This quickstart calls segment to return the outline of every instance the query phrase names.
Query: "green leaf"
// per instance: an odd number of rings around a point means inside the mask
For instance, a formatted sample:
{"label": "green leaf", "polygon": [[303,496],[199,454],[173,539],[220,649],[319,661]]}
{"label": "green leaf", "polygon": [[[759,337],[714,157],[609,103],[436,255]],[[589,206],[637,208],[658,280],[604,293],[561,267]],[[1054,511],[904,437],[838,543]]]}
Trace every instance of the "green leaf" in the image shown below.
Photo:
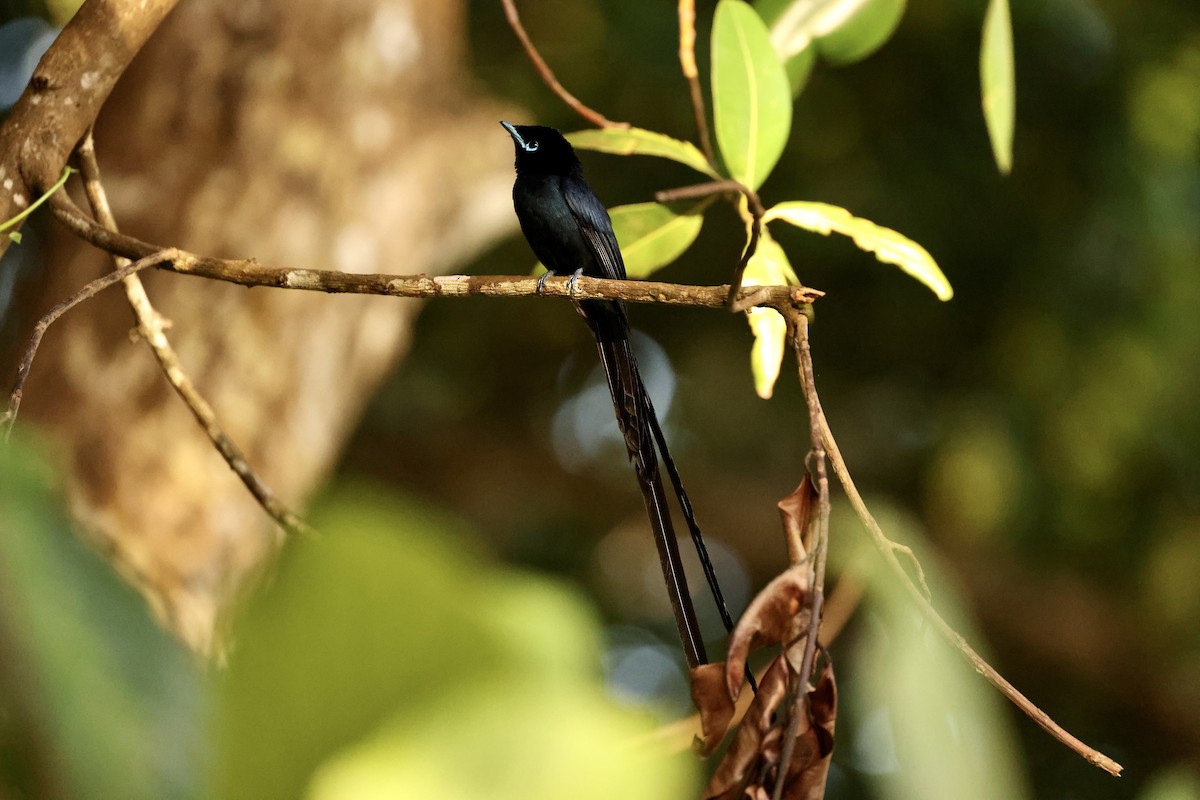
{"label": "green leaf", "polygon": [[[906,0],[870,0],[864,3],[851,0],[838,0],[828,5],[840,7],[857,6],[855,10],[817,37],[817,48],[823,59],[836,66],[844,66],[863,60],[881,47],[895,32],[905,11]],[[834,21],[834,15],[830,14],[830,22]]]}
{"label": "green leaf", "polygon": [[715,179],[723,177],[709,164],[700,150],[689,142],[675,139],[660,133],[637,128],[622,129],[588,129],[567,134],[566,138],[575,148],[621,155],[640,155],[655,156],[670,159],[686,165]]}
{"label": "green leaf", "polygon": [[793,96],[797,96],[804,88],[816,62],[816,49],[810,46],[793,57],[786,59],[785,68]]}
{"label": "green leaf", "polygon": [[417,502],[366,486],[332,493],[310,519],[326,536],[291,543],[274,569],[269,590],[256,595],[238,618],[236,647],[220,679],[213,721],[215,767],[209,796],[238,800],[326,800],[390,798],[649,798],[694,796],[694,761],[663,757],[627,744],[648,733],[649,722],[607,700],[595,672],[602,646],[598,620],[575,589],[486,561],[468,545],[472,533],[459,522]]}
{"label": "green leaf", "polygon": [[[752,308],[747,311],[747,319],[755,339],[751,354],[751,365],[757,394],[764,399],[769,399],[773,394],[773,388],[780,372],[785,347],[786,331],[786,322],[778,312],[769,308]],[[764,230],[754,254],[749,260],[743,278],[743,285],[782,285],[798,282],[784,251]]]}
{"label": "green leaf", "polygon": [[765,212],[764,222],[779,219],[802,228],[825,235],[835,232],[851,237],[858,247],[874,254],[879,261],[896,265],[931,289],[942,300],[949,300],[954,294],[948,281],[932,257],[922,246],[894,230],[880,226],[868,220],[854,216],[844,208],[823,203],[794,201],[779,204]]}
{"label": "green leaf", "polygon": [[753,189],[757,189],[764,181],[780,157],[790,131],[792,98],[788,76],[772,46],[766,26],[753,8],[740,0],[719,0],[714,19],[711,48],[714,126],[717,140],[730,175]]}
{"label": "green leaf", "polygon": [[181,789],[197,783],[198,731],[203,729],[200,673],[196,659],[154,622],[141,596],[120,579],[96,551],[76,536],[66,515],[67,502],[51,488],[62,482],[19,432],[8,446],[0,446],[0,628],[4,631],[0,655],[4,675],[0,685],[0,794],[6,797],[116,798],[142,800],[186,796]]}
{"label": "green leaf", "polygon": [[1015,77],[1011,21],[1007,0],[990,0],[984,21],[980,59],[981,93],[984,116],[996,163],[1002,174],[1009,174],[1012,166],[1012,150],[1015,114]]}
{"label": "green leaf", "polygon": [[801,64],[793,66],[793,62],[804,55],[810,68],[816,50],[829,63],[841,66],[862,60],[882,46],[896,30],[905,9],[905,0],[759,0],[756,6],[769,27],[771,40],[780,58],[786,62],[794,91],[799,92],[795,76],[802,68],[806,77],[808,69]]}
{"label": "green leaf", "polygon": [[[646,203],[617,206],[608,210],[629,278],[643,278],[674,261],[689,247],[699,234],[703,221],[702,211],[712,202],[708,199],[697,203],[674,203],[670,204]],[[539,261],[533,269],[533,274],[539,275],[546,269]]]}
{"label": "green leaf", "polygon": [[15,243],[19,245],[22,241],[22,234],[18,231],[11,231],[8,235],[11,240]]}
{"label": "green leaf", "polygon": [[628,277],[641,278],[674,261],[689,247],[699,234],[703,220],[702,210],[708,203],[690,204],[685,208],[677,204],[642,203],[615,207],[609,211],[614,230],[621,248]]}

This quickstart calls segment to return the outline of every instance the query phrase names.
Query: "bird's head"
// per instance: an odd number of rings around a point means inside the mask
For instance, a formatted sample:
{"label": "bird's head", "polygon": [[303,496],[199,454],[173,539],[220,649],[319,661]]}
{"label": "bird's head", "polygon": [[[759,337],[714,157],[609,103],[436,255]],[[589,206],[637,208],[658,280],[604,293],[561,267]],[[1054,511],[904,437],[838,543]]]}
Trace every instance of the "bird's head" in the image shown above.
{"label": "bird's head", "polygon": [[571,145],[558,130],[546,126],[524,125],[514,125],[507,122],[500,122],[514,140],[516,158],[515,165],[518,172],[525,174],[564,175],[580,168],[578,159]]}

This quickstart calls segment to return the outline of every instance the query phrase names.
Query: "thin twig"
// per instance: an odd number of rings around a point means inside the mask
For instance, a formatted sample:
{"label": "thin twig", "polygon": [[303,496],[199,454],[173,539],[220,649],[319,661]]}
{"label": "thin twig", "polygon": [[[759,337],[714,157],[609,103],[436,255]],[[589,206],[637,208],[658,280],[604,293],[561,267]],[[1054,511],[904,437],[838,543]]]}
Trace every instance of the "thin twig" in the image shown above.
{"label": "thin twig", "polygon": [[530,60],[547,86],[554,92],[570,107],[590,123],[598,127],[605,128],[627,129],[631,127],[629,123],[613,121],[587,106],[562,86],[534,46],[520,21],[514,0],[502,0],[507,20],[523,47]]}
{"label": "thin twig", "polygon": [[[332,270],[319,270],[267,267],[254,260],[219,259],[181,251],[181,260],[163,262],[159,267],[178,273],[250,286],[262,286],[334,293],[348,293],[406,297],[456,297],[479,296],[523,297],[566,297],[574,300],[613,299],[635,302],[725,309],[730,286],[694,286],[648,281],[626,281],[580,277],[573,293],[568,286],[568,278],[549,278],[541,292],[537,291],[538,278],[523,276],[441,276],[349,273]],[[107,252],[138,259],[163,248],[104,228],[83,213],[65,193],[56,193],[49,201],[57,219],[82,238]],[[818,290],[801,286],[751,286],[738,293],[738,302],[781,309],[810,302],[824,295]]]}
{"label": "thin twig", "polygon": [[[220,424],[212,407],[199,392],[183,369],[180,361],[164,332],[168,324],[151,303],[138,275],[131,273],[123,277],[128,300],[138,320],[138,331],[153,351],[167,379],[184,402],[228,465],[244,484],[256,500],[284,531],[290,534],[310,534],[314,531],[302,518],[282,503],[249,464],[243,452]],[[100,179],[99,167],[96,160],[92,133],[89,129],[78,149],[85,190],[94,213],[105,227],[116,233],[117,226]],[[113,255],[113,261],[119,271],[128,263],[124,257]],[[181,261],[187,261],[176,251],[173,255]]]}
{"label": "thin twig", "polygon": [[18,367],[17,376],[10,394],[8,409],[0,418],[0,427],[7,442],[16,419],[23,393],[23,388],[42,339],[49,326],[73,307],[111,286],[138,272],[179,256],[178,252],[172,249],[166,249],[145,257],[90,282],[69,298],[57,304],[41,318],[35,326],[24,354]]}
{"label": "thin twig", "polygon": [[813,688],[810,681],[815,662],[823,606],[830,508],[829,486],[821,425],[822,411],[816,388],[808,334],[808,318],[802,311],[792,308],[786,314],[788,329],[809,414],[811,445],[809,470],[817,490],[817,518],[814,526],[815,534],[810,539],[808,548],[810,569],[809,622],[798,676],[802,682],[796,689],[791,716],[784,739],[772,800],[780,800],[794,753],[801,718],[807,719],[807,698]]}
{"label": "thin twig", "polygon": [[679,0],[678,5],[679,31],[679,57],[683,74],[689,84],[691,101],[697,128],[697,136],[702,150],[710,165],[715,166],[716,159],[707,124],[707,116],[695,56],[695,41],[696,37],[695,20],[696,16],[694,0]]}
{"label": "thin twig", "polygon": [[690,199],[737,192],[745,197],[749,216],[747,220],[748,240],[731,281],[725,305],[733,312],[745,311],[749,306],[742,305],[742,281],[747,264],[756,251],[762,232],[763,219],[765,210],[756,192],[740,182],[732,180],[710,182],[658,192],[655,196],[656,202],[665,203],[685,199]]}
{"label": "thin twig", "polygon": [[971,665],[978,672],[1022,711],[1055,738],[1089,762],[1115,776],[1119,776],[1124,768],[1112,759],[1084,743],[1064,729],[1018,690],[981,657],[940,615],[922,591],[911,579],[896,555],[896,549],[870,513],[854,484],[824,415],[820,419],[823,438],[830,462],[856,512],[888,565],[924,616],[948,642],[956,648]]}

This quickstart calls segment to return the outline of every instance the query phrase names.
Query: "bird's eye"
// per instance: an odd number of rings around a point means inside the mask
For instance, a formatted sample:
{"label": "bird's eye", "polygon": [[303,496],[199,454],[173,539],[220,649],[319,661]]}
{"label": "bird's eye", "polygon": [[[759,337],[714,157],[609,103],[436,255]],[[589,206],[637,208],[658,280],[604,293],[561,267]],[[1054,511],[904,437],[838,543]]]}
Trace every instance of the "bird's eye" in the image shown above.
{"label": "bird's eye", "polygon": [[539,142],[536,140],[532,140],[526,143],[525,149],[529,152],[534,152],[538,150],[539,146]]}

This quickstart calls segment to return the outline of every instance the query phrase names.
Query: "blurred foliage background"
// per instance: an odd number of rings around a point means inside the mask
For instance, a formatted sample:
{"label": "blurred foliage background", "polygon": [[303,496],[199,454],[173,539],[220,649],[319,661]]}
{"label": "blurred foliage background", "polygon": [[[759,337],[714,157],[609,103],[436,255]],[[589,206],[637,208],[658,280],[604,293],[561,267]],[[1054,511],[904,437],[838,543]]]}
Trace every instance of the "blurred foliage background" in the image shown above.
{"label": "blurred foliage background", "polygon": [[[1200,353],[1200,7],[1190,0],[1013,2],[1018,107],[1012,176],[998,175],[980,113],[977,62],[984,3],[913,2],[889,42],[866,60],[840,69],[818,64],[797,101],[792,137],[762,196],[831,202],[910,236],[931,251],[957,291],[949,304],[843,241],[777,230],[802,281],[828,292],[816,305],[812,345],[823,406],[858,483],[890,535],[911,544],[937,576],[934,598],[1009,679],[1073,733],[1126,765],[1116,780],[1085,764],[1004,703],[923,626],[884,577],[874,581],[871,555],[852,515],[839,508],[832,532],[833,581],[849,565],[867,582],[863,603],[832,647],[843,700],[829,797],[1200,798]],[[247,612],[229,670],[199,669],[154,631],[119,587],[83,592],[103,571],[61,536],[65,525],[41,487],[53,480],[8,463],[0,487],[0,518],[33,520],[6,530],[0,560],[4,640],[52,635],[57,647],[27,645],[59,666],[4,663],[42,677],[43,694],[0,702],[0,771],[19,786],[33,719],[42,744],[81,737],[117,749],[126,734],[154,752],[154,787],[77,796],[213,796],[396,796],[462,779],[450,797],[502,797],[508,792],[456,773],[464,763],[508,764],[504,735],[568,769],[578,742],[621,741],[636,724],[601,699],[598,684],[647,725],[687,712],[686,681],[633,480],[621,451],[586,329],[563,302],[472,300],[431,302],[421,315],[413,351],[375,398],[345,454],[334,485],[316,517],[330,541],[298,544],[279,567],[270,593]],[[802,398],[787,369],[771,402],[756,398],[748,370],[749,330],[739,316],[640,306],[631,310],[649,383],[736,612],[786,561],[774,504],[800,481],[808,434]],[[694,125],[678,65],[674,8],[631,0],[578,0],[521,9],[529,33],[567,88],[610,117],[689,139]],[[583,127],[539,82],[493,2],[470,2],[471,50],[477,80],[514,106],[515,121]],[[637,202],[696,177],[666,161],[583,154],[590,183],[609,205]],[[724,283],[741,247],[741,223],[729,209],[713,208],[698,243],[661,277],[691,283]],[[534,260],[517,234],[472,265],[471,272],[524,273]],[[52,557],[12,533],[50,539],[87,577],[39,580],[32,566]],[[689,796],[698,778],[673,760],[645,796]],[[65,703],[97,709],[95,734],[56,734]],[[277,762],[245,759],[300,729],[324,732]],[[491,763],[441,746],[483,729]],[[133,653],[155,653],[158,681],[138,681]],[[51,601],[83,616],[71,624],[33,611]],[[102,670],[92,653],[116,641],[118,664]],[[334,599],[357,579],[372,589],[338,607]],[[428,765],[428,785],[412,770],[386,783],[404,765]],[[699,3],[701,44],[713,4]],[[543,707],[518,698],[568,698]],[[701,615],[717,642],[716,614]]]}

